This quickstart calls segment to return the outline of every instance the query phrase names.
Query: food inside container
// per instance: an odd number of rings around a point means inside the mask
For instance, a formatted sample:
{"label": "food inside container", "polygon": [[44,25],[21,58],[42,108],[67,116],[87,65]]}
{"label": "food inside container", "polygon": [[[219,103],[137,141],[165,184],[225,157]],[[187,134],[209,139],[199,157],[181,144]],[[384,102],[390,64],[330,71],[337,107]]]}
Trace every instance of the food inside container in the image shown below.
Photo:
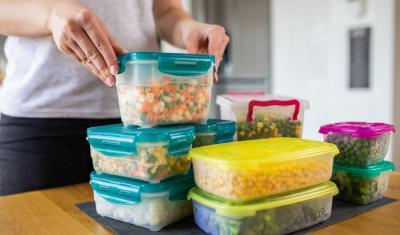
{"label": "food inside container", "polygon": [[229,142],[232,142],[236,131],[236,126],[235,122],[231,121],[216,119],[208,119],[206,124],[195,124],[196,137],[192,147],[199,147],[207,145],[217,144]]}
{"label": "food inside container", "polygon": [[339,194],[337,198],[357,204],[364,205],[371,203],[382,198],[387,189],[389,181],[389,172],[394,170],[394,164],[385,160],[384,162],[366,167],[358,167],[335,163],[334,166],[334,172],[331,180],[336,183],[339,189]]}
{"label": "food inside container", "polygon": [[168,179],[158,184],[151,184],[144,181],[115,176],[104,174],[99,174],[92,172],[90,183],[93,189],[97,214],[146,228],[152,231],[157,231],[170,224],[191,215],[193,211],[191,203],[187,198],[187,194],[190,188],[194,187],[194,180],[191,174],[183,176],[176,176]]}
{"label": "food inside container", "polygon": [[325,125],[320,128],[320,133],[324,134],[324,141],[331,143],[336,144],[340,150],[340,154],[335,158],[335,162],[340,163],[358,166],[367,166],[379,163],[383,161],[387,153],[391,135],[395,130],[394,126],[389,124],[381,123],[351,122],[343,122],[341,123],[337,123]]}
{"label": "food inside container", "polygon": [[192,160],[196,183],[198,187],[207,192],[227,199],[240,200],[250,200],[267,196],[295,190],[315,185],[329,180],[332,174],[333,157],[339,152],[335,145],[323,142],[292,138],[272,138],[264,139],[235,142],[205,146],[192,149],[188,155]]}
{"label": "food inside container", "polygon": [[215,60],[214,56],[204,55],[169,53],[147,52],[136,52],[134,53],[129,53],[119,57],[120,72],[116,76],[117,80],[116,83],[122,122],[127,126],[134,125],[146,127],[150,127],[159,125],[203,122],[207,119],[210,102]]}
{"label": "food inside container", "polygon": [[218,96],[216,102],[220,107],[222,119],[232,120],[237,122],[237,140],[245,140],[276,137],[301,137],[304,117],[304,110],[308,108],[308,102],[302,100],[291,98],[278,96],[266,95],[263,93],[230,93],[232,94]]}
{"label": "food inside container", "polygon": [[284,234],[296,231],[310,226],[326,220],[330,217],[332,205],[332,197],[337,194],[338,190],[334,183],[330,182],[326,182],[315,186],[292,192],[263,198],[258,200],[245,202],[228,200],[207,193],[196,187],[190,190],[189,197],[193,202],[195,221],[198,226],[205,232],[212,235],[256,235],[260,234],[267,235]]}
{"label": "food inside container", "polygon": [[89,142],[91,146],[91,155],[95,171],[99,173],[104,173],[138,179],[144,180],[153,183],[157,183],[166,178],[181,174],[186,174],[190,168],[190,160],[187,155],[190,149],[194,139],[194,128],[190,126],[182,126],[160,127],[147,128],[133,127],[126,128],[121,124],[102,126],[89,128],[87,132]]}

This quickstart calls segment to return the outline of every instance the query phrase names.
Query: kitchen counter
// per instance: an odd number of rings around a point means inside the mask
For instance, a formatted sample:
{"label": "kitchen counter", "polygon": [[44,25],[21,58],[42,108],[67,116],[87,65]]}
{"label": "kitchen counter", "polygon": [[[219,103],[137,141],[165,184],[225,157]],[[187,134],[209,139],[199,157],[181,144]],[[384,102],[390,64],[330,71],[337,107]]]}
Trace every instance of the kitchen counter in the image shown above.
{"label": "kitchen counter", "polygon": [[[0,197],[0,234],[113,234],[110,230],[106,229],[79,210],[75,205],[78,203],[93,200],[92,195],[92,191],[88,183],[80,184],[44,190],[36,191],[8,196]],[[345,221],[317,231],[312,234],[339,234],[343,235],[352,234],[358,234],[362,235],[373,234],[382,234],[387,235],[396,234],[400,234],[400,200],[390,204]],[[391,173],[390,184],[386,196],[400,199],[400,173]]]}

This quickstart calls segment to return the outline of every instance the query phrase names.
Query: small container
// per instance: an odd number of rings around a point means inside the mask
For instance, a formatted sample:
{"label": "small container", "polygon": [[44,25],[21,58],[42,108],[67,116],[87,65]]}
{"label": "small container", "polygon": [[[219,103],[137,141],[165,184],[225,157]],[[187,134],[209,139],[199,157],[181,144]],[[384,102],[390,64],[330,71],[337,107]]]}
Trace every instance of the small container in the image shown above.
{"label": "small container", "polygon": [[117,80],[116,83],[122,122],[127,126],[136,125],[144,127],[149,127],[160,125],[203,122],[207,119],[210,102],[215,60],[214,56],[206,55],[148,52],[137,52],[133,53],[129,53],[119,57],[120,72],[116,75]]}
{"label": "small container", "polygon": [[97,214],[146,228],[152,231],[157,231],[170,224],[186,217],[192,214],[192,207],[191,203],[187,198],[187,194],[190,188],[194,187],[194,182],[193,175],[189,174],[184,176],[176,176],[166,180],[158,184],[151,184],[144,181],[131,179],[103,174],[99,174],[92,172],[90,183],[93,189]]}
{"label": "small container", "polygon": [[284,194],[276,195],[253,201],[246,202],[234,201],[230,201],[207,193],[196,187],[190,190],[189,197],[193,202],[195,221],[198,226],[205,232],[212,235],[256,235],[260,234],[267,235],[284,234],[296,231],[313,225],[326,220],[330,217],[332,205],[332,197],[337,194],[338,190],[334,183],[330,182],[326,182],[316,186]]}
{"label": "small container", "polygon": [[190,149],[194,139],[194,128],[189,126],[156,127],[152,128],[146,128],[132,127],[126,128],[121,124],[102,126],[89,128],[87,132],[89,142],[91,146],[91,155],[95,171],[99,173],[104,173],[138,179],[144,180],[153,183],[157,183],[169,177],[181,174],[186,174],[190,168],[190,160],[187,155]]}
{"label": "small container", "polygon": [[366,167],[358,167],[335,163],[334,166],[334,172],[331,180],[336,183],[339,189],[339,193],[338,198],[360,205],[365,205],[380,199],[383,198],[388,186],[389,180],[389,172],[395,170],[393,163],[386,161],[384,162]]}
{"label": "small container", "polygon": [[317,141],[292,138],[271,138],[255,140],[235,142],[206,146],[192,149],[189,154],[192,159],[195,177],[196,185],[206,192],[228,199],[239,200],[250,200],[267,196],[295,190],[315,185],[330,180],[332,173],[333,157],[339,152],[335,145]]}
{"label": "small container", "polygon": [[216,102],[220,106],[221,118],[224,119],[236,121],[237,125],[237,140],[245,140],[276,137],[301,137],[304,117],[304,110],[309,108],[308,102],[297,99],[277,96],[267,95],[263,93],[230,93],[232,94],[218,96]]}
{"label": "small container", "polygon": [[206,124],[196,124],[195,127],[196,133],[196,137],[192,147],[199,147],[207,145],[217,144],[229,142],[232,142],[236,131],[236,126],[235,122],[231,121],[215,119],[208,119]]}
{"label": "small container", "polygon": [[331,143],[336,144],[340,150],[340,154],[335,158],[335,162],[357,166],[367,166],[379,163],[383,161],[387,153],[391,135],[395,130],[394,126],[389,124],[381,123],[351,122],[344,122],[340,123],[337,123],[325,125],[320,128],[320,133],[324,134],[324,141]]}

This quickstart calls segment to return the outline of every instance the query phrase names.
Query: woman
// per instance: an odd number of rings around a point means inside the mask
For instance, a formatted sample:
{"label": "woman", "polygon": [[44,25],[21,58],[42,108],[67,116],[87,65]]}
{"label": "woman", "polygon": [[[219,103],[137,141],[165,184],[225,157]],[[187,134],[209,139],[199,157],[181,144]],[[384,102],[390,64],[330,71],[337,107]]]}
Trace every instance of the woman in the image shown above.
{"label": "woman", "polygon": [[0,33],[9,36],[5,46],[5,51],[8,62],[6,70],[7,76],[2,88],[0,130],[0,195],[8,194],[86,181],[92,168],[88,145],[85,139],[86,127],[120,122],[116,91],[114,87],[115,75],[119,69],[115,54],[122,54],[128,51],[159,51],[158,36],[177,46],[186,49],[191,53],[203,51],[216,56],[218,65],[229,39],[222,27],[197,22],[184,12],[179,0],[97,0],[19,0],[0,0]]}

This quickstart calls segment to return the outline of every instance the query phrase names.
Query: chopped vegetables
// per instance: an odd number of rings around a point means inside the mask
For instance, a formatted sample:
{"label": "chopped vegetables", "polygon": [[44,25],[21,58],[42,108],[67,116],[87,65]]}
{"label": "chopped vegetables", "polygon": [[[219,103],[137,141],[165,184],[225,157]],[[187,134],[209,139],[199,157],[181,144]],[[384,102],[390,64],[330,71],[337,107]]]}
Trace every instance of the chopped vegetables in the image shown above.
{"label": "chopped vegetables", "polygon": [[378,176],[355,176],[345,171],[334,171],[333,175],[331,180],[336,183],[339,189],[339,193],[338,198],[343,200],[362,205],[365,205],[380,199],[383,198],[384,194],[387,190],[389,177],[389,172],[383,172]]}
{"label": "chopped vegetables", "polygon": [[386,133],[378,137],[364,138],[357,138],[353,137],[349,134],[344,134],[331,132],[331,133],[325,135],[324,138],[326,142],[332,143],[337,145],[340,151],[339,155],[336,155],[335,162],[349,164],[357,166],[367,166],[371,165],[376,164],[383,161],[388,150],[389,142],[391,133]]}
{"label": "chopped vegetables", "polygon": [[216,213],[215,210],[201,204],[193,200],[195,222],[200,228],[208,234],[215,235],[239,235],[243,234],[248,235],[257,235],[261,234],[266,235],[284,234],[299,230],[326,220],[328,219],[331,213],[332,201],[332,195],[328,195],[297,203],[274,208],[258,211],[254,216],[244,217],[239,216],[235,217],[224,216]]}
{"label": "chopped vegetables", "polygon": [[98,214],[115,219],[143,227],[153,231],[158,231],[169,224],[179,220],[192,214],[193,210],[190,201],[186,200],[170,201],[168,198],[168,194],[157,196],[142,196],[142,199],[140,203],[127,205],[115,204],[106,200],[95,192],[94,195],[94,199],[96,203],[96,210]]}
{"label": "chopped vegetables", "polygon": [[154,183],[156,183],[164,179],[175,175],[187,173],[190,167],[190,161],[187,157],[187,155],[177,156],[170,155],[166,144],[137,144],[137,154],[132,156],[111,157],[103,154],[91,147],[91,153],[94,169],[98,172],[145,180]]}
{"label": "chopped vegetables", "polygon": [[193,147],[199,147],[209,145],[216,144],[216,133],[197,133],[196,136],[195,140],[193,144]]}
{"label": "chopped vegetables", "polygon": [[148,127],[159,125],[200,122],[207,119],[211,95],[212,77],[208,74],[202,77],[176,77],[164,76],[161,82],[154,82],[153,84],[144,86],[136,84],[120,84],[117,86],[122,122],[126,125],[136,125]]}
{"label": "chopped vegetables", "polygon": [[301,137],[302,131],[302,121],[294,121],[290,120],[286,117],[278,117],[277,115],[265,114],[260,113],[255,116],[255,121],[249,122],[247,120],[239,121],[237,122],[238,128],[238,135],[237,133],[238,140],[247,140],[264,138],[281,137]]}
{"label": "chopped vegetables", "polygon": [[255,165],[251,165],[240,168],[233,168],[210,161],[204,161],[197,159],[193,159],[193,164],[196,184],[202,189],[207,192],[224,198],[238,200],[247,200],[290,191],[318,184],[329,180],[332,173],[332,166],[333,158],[322,155],[323,156],[304,159],[280,162],[274,164],[264,163],[260,163]]}

